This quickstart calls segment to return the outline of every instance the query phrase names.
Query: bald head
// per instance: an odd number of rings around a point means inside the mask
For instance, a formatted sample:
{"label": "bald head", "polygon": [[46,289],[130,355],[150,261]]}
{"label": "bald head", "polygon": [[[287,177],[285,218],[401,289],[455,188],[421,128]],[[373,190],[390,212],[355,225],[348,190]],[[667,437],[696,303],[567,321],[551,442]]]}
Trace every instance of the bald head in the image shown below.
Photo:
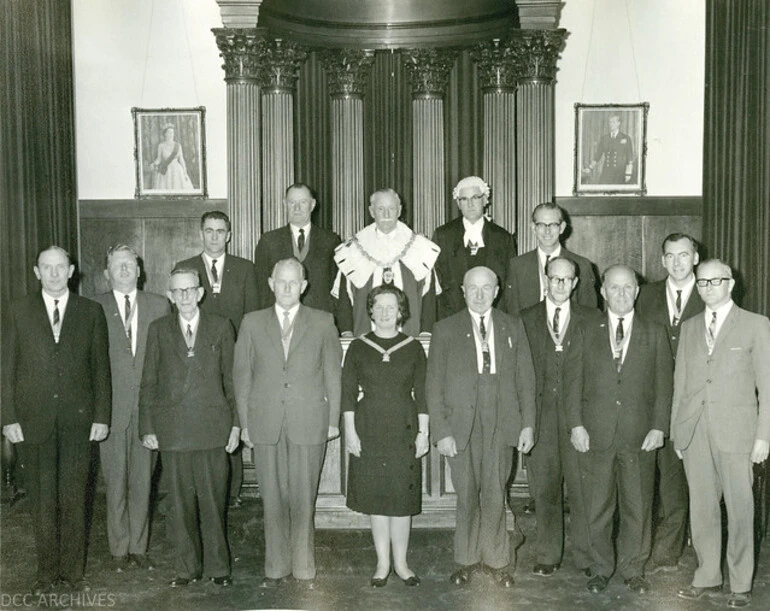
{"label": "bald head", "polygon": [[624,316],[633,310],[636,298],[639,292],[639,288],[635,271],[626,265],[616,264],[606,269],[602,276],[602,282],[601,293],[606,302],[608,310],[617,316]]}
{"label": "bald head", "polygon": [[472,311],[479,314],[483,314],[490,310],[499,290],[498,280],[496,275],[490,268],[483,266],[479,266],[470,269],[465,273],[462,288],[468,308]]}

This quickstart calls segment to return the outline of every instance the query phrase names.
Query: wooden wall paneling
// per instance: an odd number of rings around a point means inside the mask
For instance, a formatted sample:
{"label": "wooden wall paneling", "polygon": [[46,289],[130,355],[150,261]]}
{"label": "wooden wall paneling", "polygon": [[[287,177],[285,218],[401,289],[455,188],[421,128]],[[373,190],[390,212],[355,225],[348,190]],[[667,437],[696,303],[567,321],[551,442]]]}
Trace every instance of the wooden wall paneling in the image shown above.
{"label": "wooden wall paneling", "polygon": [[569,249],[589,259],[595,263],[600,273],[610,265],[618,263],[626,264],[642,274],[643,255],[642,232],[643,222],[641,217],[633,216],[593,217],[578,217],[571,217],[571,227],[572,231],[566,243]]}
{"label": "wooden wall paneling", "polygon": [[200,225],[199,219],[182,218],[180,219],[148,219],[144,221],[144,251],[146,278],[145,290],[161,294],[165,294],[168,284],[168,276],[176,262],[193,256],[201,252],[202,248],[199,235]]}
{"label": "wooden wall paneling", "polygon": [[86,218],[81,220],[80,229],[82,239],[80,249],[81,259],[78,263],[79,267],[80,293],[85,296],[91,297],[109,290],[109,285],[104,275],[106,253],[109,248],[119,243],[127,244],[132,247],[142,256],[144,239],[143,232],[143,222],[139,219],[100,219]]}

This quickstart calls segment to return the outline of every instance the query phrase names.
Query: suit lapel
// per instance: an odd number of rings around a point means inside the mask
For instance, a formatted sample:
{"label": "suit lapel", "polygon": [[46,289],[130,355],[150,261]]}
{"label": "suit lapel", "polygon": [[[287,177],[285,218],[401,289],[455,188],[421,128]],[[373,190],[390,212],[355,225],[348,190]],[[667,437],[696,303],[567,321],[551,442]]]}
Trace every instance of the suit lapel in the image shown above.
{"label": "suit lapel", "polygon": [[[523,293],[522,298],[522,303],[536,303],[542,300],[540,298],[541,293],[540,280],[539,259],[537,249],[536,249],[522,256],[529,256],[529,260],[524,264],[524,274],[525,278],[521,283]],[[535,274],[532,276],[529,274]]]}
{"label": "suit lapel", "polygon": [[78,304],[78,299],[74,294],[70,292],[66,308],[61,319],[61,324],[59,342],[69,341],[69,337],[74,331],[72,329],[77,316]]}
{"label": "suit lapel", "polygon": [[202,252],[196,260],[196,264],[200,278],[200,282],[205,291],[206,296],[207,295],[211,294],[212,290],[211,283],[210,285],[208,274],[205,257]]}
{"label": "suit lapel", "polygon": [[275,306],[271,306],[266,313],[265,321],[265,333],[270,339],[278,353],[283,357],[283,348],[281,338],[281,326],[276,313]]}
{"label": "suit lapel", "polygon": [[287,361],[291,356],[301,340],[307,329],[307,313],[301,304],[295,316],[294,326],[290,343]]}
{"label": "suit lapel", "polygon": [[[713,352],[715,352],[723,346],[725,342],[724,338],[731,333],[736,324],[737,320],[740,316],[739,312],[740,308],[734,303],[722,325],[716,338]],[[705,341],[705,334],[704,336],[704,343]],[[705,327],[705,320],[704,325]]]}
{"label": "suit lapel", "polygon": [[[128,337],[126,336],[124,323],[120,311],[120,305],[116,300],[114,292],[110,291],[109,296],[106,316],[108,325],[113,325],[122,342],[128,344]],[[136,304],[137,310],[137,316],[139,313],[139,304]],[[140,293],[140,291],[137,291],[137,300]]]}
{"label": "suit lapel", "polygon": [[137,291],[137,338],[135,359],[138,359],[139,364],[143,362],[149,325],[149,305],[147,297],[143,291]]}
{"label": "suit lapel", "polygon": [[641,347],[647,343],[647,328],[643,321],[639,319],[639,315],[635,315],[628,344],[626,351],[621,370],[632,364],[638,358]]}
{"label": "suit lapel", "polygon": [[506,352],[504,347],[505,341],[508,337],[510,333],[507,324],[497,314],[493,308],[491,311],[491,316],[493,321],[494,339],[496,366],[496,372],[499,373],[502,371],[506,356]]}
{"label": "suit lapel", "polygon": [[691,317],[702,311],[705,306],[697,290],[697,287],[693,287],[693,289],[682,313],[682,320],[686,320]]}

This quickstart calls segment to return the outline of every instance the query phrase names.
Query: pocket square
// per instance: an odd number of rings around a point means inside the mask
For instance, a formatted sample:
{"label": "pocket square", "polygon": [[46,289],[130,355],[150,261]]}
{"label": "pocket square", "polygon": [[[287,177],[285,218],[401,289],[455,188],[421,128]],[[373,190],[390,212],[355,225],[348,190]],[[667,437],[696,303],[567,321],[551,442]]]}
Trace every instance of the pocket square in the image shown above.
{"label": "pocket square", "polygon": [[731,347],[730,350],[733,351],[742,351],[743,349],[743,347],[739,347],[741,346],[737,347]]}

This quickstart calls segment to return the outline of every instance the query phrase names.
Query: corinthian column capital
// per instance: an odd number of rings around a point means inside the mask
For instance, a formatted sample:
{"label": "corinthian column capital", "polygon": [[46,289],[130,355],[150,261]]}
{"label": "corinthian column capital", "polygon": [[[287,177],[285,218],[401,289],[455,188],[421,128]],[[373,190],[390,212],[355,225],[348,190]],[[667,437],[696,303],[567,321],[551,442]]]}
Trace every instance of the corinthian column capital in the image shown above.
{"label": "corinthian column capital", "polygon": [[260,49],[263,43],[265,28],[216,28],[211,30],[215,36],[217,45],[220,51],[220,57],[224,58],[225,81],[229,83],[246,82],[256,83],[259,77],[260,65]]}
{"label": "corinthian column capital", "polygon": [[555,30],[514,30],[509,43],[519,66],[521,80],[552,82],[555,78],[558,59],[568,33],[564,28]]}
{"label": "corinthian column capital", "polygon": [[307,58],[307,50],[298,44],[278,38],[263,41],[259,51],[260,68],[259,73],[259,84],[264,92],[286,92],[290,93],[294,91],[298,77],[298,71]]}
{"label": "corinthian column capital", "polygon": [[415,98],[422,98],[443,97],[448,83],[450,74],[458,51],[450,48],[416,48],[402,50],[405,66],[411,77],[412,93]]}
{"label": "corinthian column capital", "polygon": [[509,40],[494,39],[490,42],[477,44],[471,51],[471,56],[477,64],[479,84],[484,92],[493,92],[502,93],[515,91],[519,74],[519,67],[517,63],[517,56],[511,46]]}
{"label": "corinthian column capital", "polygon": [[373,50],[345,49],[327,49],[321,52],[321,58],[327,74],[329,90],[331,97],[343,98],[352,97],[359,98],[363,96],[370,70],[375,58]]}
{"label": "corinthian column capital", "polygon": [[219,6],[223,24],[227,28],[255,28],[258,22],[260,6],[263,0],[216,0]]}

